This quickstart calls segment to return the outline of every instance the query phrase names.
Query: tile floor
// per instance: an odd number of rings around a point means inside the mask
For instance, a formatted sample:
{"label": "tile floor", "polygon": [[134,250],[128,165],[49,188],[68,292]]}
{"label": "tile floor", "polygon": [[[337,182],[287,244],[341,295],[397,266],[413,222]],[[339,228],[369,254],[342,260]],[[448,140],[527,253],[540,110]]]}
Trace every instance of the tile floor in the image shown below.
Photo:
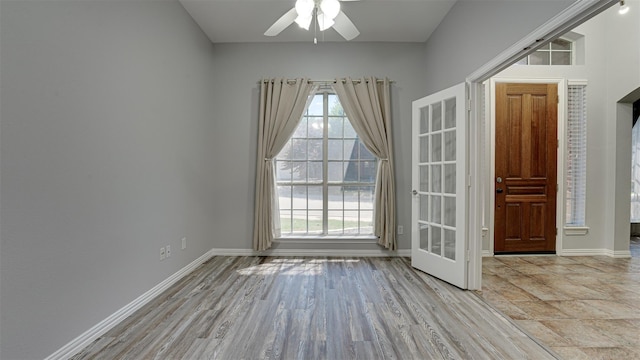
{"label": "tile floor", "polygon": [[535,256],[483,258],[483,289],[479,294],[498,309],[513,319],[515,323],[556,353],[561,359],[640,359],[640,238],[632,238],[631,243],[632,258],[613,258],[605,256],[579,257]]}

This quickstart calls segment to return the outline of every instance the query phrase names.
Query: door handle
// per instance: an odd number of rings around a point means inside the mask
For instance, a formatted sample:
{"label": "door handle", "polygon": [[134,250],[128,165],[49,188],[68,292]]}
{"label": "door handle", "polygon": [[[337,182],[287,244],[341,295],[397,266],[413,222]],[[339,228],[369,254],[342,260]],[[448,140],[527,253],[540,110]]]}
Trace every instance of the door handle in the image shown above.
{"label": "door handle", "polygon": [[418,195],[418,191],[416,190],[412,190],[412,194],[414,195]]}
{"label": "door handle", "polygon": [[502,188],[497,188],[496,191],[496,193],[500,194],[501,192],[502,194],[503,190]]}

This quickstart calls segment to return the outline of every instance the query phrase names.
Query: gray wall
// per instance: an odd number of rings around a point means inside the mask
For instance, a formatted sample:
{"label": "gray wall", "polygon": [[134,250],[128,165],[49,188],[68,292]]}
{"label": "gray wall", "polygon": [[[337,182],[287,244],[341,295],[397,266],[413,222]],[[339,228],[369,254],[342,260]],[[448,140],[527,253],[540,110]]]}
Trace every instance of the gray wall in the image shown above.
{"label": "gray wall", "polygon": [[[393,131],[398,201],[398,225],[404,225],[405,235],[399,236],[399,249],[410,249],[409,225],[410,221],[411,102],[425,95],[424,78],[422,67],[423,44],[413,43],[321,43],[313,45],[311,35],[308,43],[232,44],[215,44],[215,62],[217,67],[226,70],[216,73],[216,81],[219,85],[211,96],[217,109],[219,131],[211,135],[216,151],[217,173],[216,184],[217,191],[215,220],[218,225],[216,233],[216,247],[232,249],[250,249],[252,245],[253,205],[257,135],[258,81],[264,77],[309,77],[313,79],[330,79],[347,76],[358,77],[370,75],[381,77],[387,76],[393,81],[392,94]],[[277,244],[273,249],[296,248],[341,248],[338,244],[323,245]],[[345,247],[363,249],[378,249],[377,244],[361,245],[350,245]]]}
{"label": "gray wall", "polygon": [[433,93],[464,81],[467,76],[475,71],[512,45],[520,40],[575,1],[573,0],[458,0],[429,39],[425,48],[425,65],[422,70],[427,76],[427,93]]}
{"label": "gray wall", "polygon": [[[214,126],[216,110],[212,101],[215,86],[212,45],[179,4],[173,1],[2,1],[1,22],[1,213],[1,359],[31,359],[44,358],[214,247],[216,178],[213,136],[225,128]],[[159,262],[159,248],[171,244],[173,257]],[[188,249],[180,250],[180,237],[188,236]]]}

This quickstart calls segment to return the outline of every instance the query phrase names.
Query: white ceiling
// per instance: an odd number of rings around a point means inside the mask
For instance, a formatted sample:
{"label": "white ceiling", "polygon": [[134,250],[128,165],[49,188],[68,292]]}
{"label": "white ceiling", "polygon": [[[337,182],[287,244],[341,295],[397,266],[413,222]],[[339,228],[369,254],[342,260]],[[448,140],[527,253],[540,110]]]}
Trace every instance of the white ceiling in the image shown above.
{"label": "white ceiling", "polygon": [[[262,35],[277,19],[294,6],[295,0],[179,0],[190,15],[214,43],[263,42],[313,42],[313,30],[306,31],[293,24],[275,37],[269,37]],[[342,10],[352,21],[360,32],[360,36],[350,41],[411,42],[425,42],[457,0],[361,0],[358,1],[341,2]],[[318,32],[318,41],[345,41],[335,30],[329,29],[323,33]]]}

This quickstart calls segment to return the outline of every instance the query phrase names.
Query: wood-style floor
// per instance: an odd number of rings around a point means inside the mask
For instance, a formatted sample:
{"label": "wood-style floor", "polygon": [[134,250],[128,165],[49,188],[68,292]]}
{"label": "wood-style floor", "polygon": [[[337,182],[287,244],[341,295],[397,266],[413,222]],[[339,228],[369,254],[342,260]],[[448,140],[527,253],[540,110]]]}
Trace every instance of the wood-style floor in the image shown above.
{"label": "wood-style floor", "polygon": [[408,258],[280,258],[258,257],[214,257],[152,302],[111,330],[72,359],[368,359],[554,359],[551,354],[473,292],[461,290],[412,269]]}
{"label": "wood-style floor", "polygon": [[584,257],[528,256],[483,258],[482,296],[526,331],[548,346],[563,359],[640,359],[640,241],[636,238],[631,241],[632,258],[613,258],[605,256]]}

